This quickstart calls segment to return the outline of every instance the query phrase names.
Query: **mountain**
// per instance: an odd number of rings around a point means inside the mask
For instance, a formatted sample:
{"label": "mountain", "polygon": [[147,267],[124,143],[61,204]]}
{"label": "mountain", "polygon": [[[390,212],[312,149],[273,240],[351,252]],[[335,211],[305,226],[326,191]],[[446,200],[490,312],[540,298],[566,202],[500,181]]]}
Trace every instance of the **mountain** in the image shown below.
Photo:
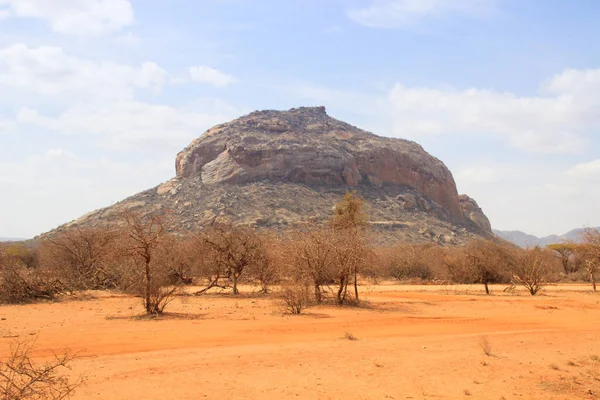
{"label": "mountain", "polygon": [[216,219],[260,228],[283,231],[298,227],[309,220],[325,221],[330,217],[333,205],[349,190],[354,190],[365,199],[374,233],[381,240],[404,240],[413,242],[462,243],[473,237],[492,237],[490,222],[474,200],[465,195],[459,197],[452,174],[442,162],[429,154],[418,144],[408,140],[380,137],[330,117],[324,107],[303,107],[284,111],[258,111],[210,129],[179,153],[176,158],[176,176],[163,184],[128,198],[110,207],[96,211],[61,227],[59,231],[74,226],[98,226],[116,222],[125,210],[137,210],[142,213],[169,210],[177,229],[194,230]]}
{"label": "mountain", "polygon": [[[579,242],[582,240],[585,229],[575,229],[565,234],[559,236],[557,235],[553,235],[545,237],[538,237],[519,231],[505,231],[493,230],[494,234],[503,239],[513,243],[523,248],[539,246],[544,247],[553,244],[567,242]],[[591,229],[600,230],[600,227]]]}
{"label": "mountain", "polygon": [[0,242],[15,242],[24,241],[28,239],[16,238],[8,238],[0,237]]}

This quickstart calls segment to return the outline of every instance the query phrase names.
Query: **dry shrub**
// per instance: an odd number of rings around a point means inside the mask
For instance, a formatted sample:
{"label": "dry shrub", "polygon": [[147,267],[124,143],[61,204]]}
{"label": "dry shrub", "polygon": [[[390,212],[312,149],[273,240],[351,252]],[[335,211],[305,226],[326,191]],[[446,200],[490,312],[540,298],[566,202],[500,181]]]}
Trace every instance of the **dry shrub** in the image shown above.
{"label": "dry shrub", "polygon": [[60,400],[69,398],[82,382],[81,378],[73,382],[65,374],[70,368],[70,364],[76,357],[68,353],[55,357],[53,361],[40,365],[33,362],[29,355],[32,348],[32,342],[16,341],[11,347],[11,352],[8,359],[0,361],[0,400]]}
{"label": "dry shrub", "polygon": [[444,280],[448,279],[448,274],[444,259],[447,250],[438,245],[432,244],[414,244],[400,243],[392,247],[382,247],[378,248],[373,252],[376,256],[373,263],[365,270],[366,276],[375,280],[392,278],[399,281],[425,281]]}
{"label": "dry shrub", "polygon": [[288,256],[285,251],[286,248],[278,238],[272,235],[260,235],[259,238],[261,245],[248,268],[248,277],[260,285],[261,292],[265,294],[269,293],[271,286],[280,282],[282,277],[283,271],[282,265],[284,265]]}
{"label": "dry shrub", "polygon": [[431,280],[433,277],[433,273],[426,261],[424,256],[425,248],[420,245],[400,244],[393,248],[390,263],[390,272],[391,276],[400,281],[410,279],[419,279],[425,281]]}
{"label": "dry shrub", "polygon": [[517,260],[512,269],[513,278],[513,282],[521,285],[527,289],[532,296],[537,294],[547,283],[550,272],[549,263],[552,259],[553,255],[546,250],[546,251],[538,247],[533,249],[529,249],[522,252],[517,256]]}
{"label": "dry shrub", "polygon": [[150,214],[145,216],[132,212],[123,214],[125,225],[121,238],[124,254],[123,262],[131,268],[128,268],[129,288],[142,297],[142,302],[147,314],[152,315],[162,314],[166,306],[172,301],[179,290],[179,286],[171,285],[172,268],[165,260],[164,254],[170,246],[167,233],[168,229],[168,221],[164,215]]}
{"label": "dry shrub", "polygon": [[41,300],[53,300],[56,296],[64,291],[64,285],[49,273],[39,267],[31,268],[27,267],[21,258],[16,256],[1,249],[0,252],[0,303],[9,304],[29,303]]}
{"label": "dry shrub", "polygon": [[305,282],[294,282],[282,286],[280,297],[282,307],[288,312],[292,314],[299,315],[308,307],[312,305],[313,301],[309,284]]}
{"label": "dry shrub", "polygon": [[260,235],[253,229],[226,224],[214,224],[198,235],[199,246],[204,249],[204,264],[207,269],[209,280],[209,285],[198,293],[203,293],[214,287],[224,287],[221,281],[229,281],[234,295],[239,295],[238,284],[243,274],[254,265],[268,262],[264,243]]}
{"label": "dry shrub", "polygon": [[119,263],[115,249],[119,238],[117,230],[96,228],[83,228],[75,227],[46,238],[42,240],[40,248],[41,256],[41,263],[66,285],[72,290],[102,290],[119,288],[122,272],[118,267]]}
{"label": "dry shrub", "polygon": [[510,272],[515,261],[515,250],[502,244],[496,242],[479,239],[473,241],[462,247],[453,249],[448,252],[445,258],[445,262],[452,280],[457,283],[464,283],[468,284],[477,283],[483,284],[487,295],[490,295],[489,284],[496,283],[506,283],[510,282]]}
{"label": "dry shrub", "polygon": [[578,247],[577,251],[582,261],[594,291],[597,291],[596,279],[596,275],[600,269],[600,232],[594,229],[587,229],[584,234],[584,243]]}

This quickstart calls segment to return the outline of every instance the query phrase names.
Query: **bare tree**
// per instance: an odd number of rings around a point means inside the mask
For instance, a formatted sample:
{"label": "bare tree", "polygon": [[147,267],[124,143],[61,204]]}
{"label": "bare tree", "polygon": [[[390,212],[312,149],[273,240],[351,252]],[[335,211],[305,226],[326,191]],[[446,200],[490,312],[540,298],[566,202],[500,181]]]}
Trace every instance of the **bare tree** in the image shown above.
{"label": "bare tree", "polygon": [[480,239],[471,242],[466,246],[451,253],[446,257],[446,262],[450,274],[455,281],[469,283],[480,283],[484,285],[486,294],[490,295],[489,284],[501,282],[508,280],[506,276],[514,260],[509,250],[503,246],[493,242]]}
{"label": "bare tree", "polygon": [[223,278],[230,280],[234,295],[239,295],[238,283],[240,278],[246,269],[256,263],[265,261],[264,247],[259,237],[256,232],[248,228],[244,228],[226,224],[212,224],[214,225],[200,235],[200,239],[209,250],[209,261],[213,266],[213,278],[208,287],[204,291],[210,288],[218,285],[218,281]]}
{"label": "bare tree", "polygon": [[168,274],[169,270],[166,265],[155,262],[155,257],[167,234],[166,224],[163,216],[152,214],[145,216],[130,211],[124,214],[125,228],[124,236],[126,252],[130,255],[135,265],[142,267],[143,273],[141,294],[143,298],[143,304],[147,314],[154,315],[163,313],[164,309],[172,300],[178,290],[177,286],[168,286]]}
{"label": "bare tree", "polygon": [[261,292],[265,294],[269,293],[269,287],[281,280],[281,272],[280,268],[287,256],[280,240],[272,235],[258,235],[258,239],[261,244],[255,255],[254,260],[249,267],[248,275],[260,284]]}
{"label": "bare tree", "polygon": [[571,262],[576,250],[576,245],[569,243],[560,243],[558,244],[553,244],[548,246],[549,249],[555,252],[556,256],[560,259],[565,273],[566,274],[577,272],[577,263]]}
{"label": "bare tree", "polygon": [[537,294],[547,283],[549,271],[548,257],[541,248],[538,247],[526,250],[517,258],[517,262],[512,266],[513,279],[514,283],[524,286],[532,296]]}
{"label": "bare tree", "polygon": [[320,304],[323,299],[323,287],[331,283],[335,280],[334,267],[335,260],[334,253],[334,242],[332,238],[332,230],[325,228],[307,226],[304,232],[297,233],[295,240],[291,241],[290,255],[293,259],[295,275],[294,279],[301,280],[309,280],[312,284],[314,291],[315,301]]}
{"label": "bare tree", "polygon": [[81,378],[73,382],[65,375],[65,371],[70,369],[70,364],[76,357],[68,353],[58,356],[52,361],[42,365],[37,365],[31,360],[29,353],[32,347],[32,342],[18,341],[11,346],[11,352],[9,358],[0,362],[0,400],[57,400],[68,399],[82,383]]}
{"label": "bare tree", "polygon": [[118,234],[113,230],[109,229],[73,227],[56,235],[45,238],[42,242],[41,251],[43,264],[51,269],[64,281],[69,283],[72,289],[108,289],[115,288],[118,284],[118,278],[114,270],[110,269],[110,258]]}
{"label": "bare tree", "polygon": [[589,275],[594,291],[597,291],[596,278],[596,274],[600,268],[600,232],[593,229],[587,229],[584,234],[584,244],[579,247],[584,259],[585,268]]}
{"label": "bare tree", "polygon": [[368,222],[368,217],[364,210],[364,200],[357,195],[355,191],[353,192],[347,192],[343,200],[337,203],[334,208],[334,214],[329,224],[335,232],[336,244],[334,249],[339,285],[337,297],[339,304],[343,304],[346,298],[348,282],[350,276],[353,278],[354,296],[357,303],[359,301],[358,278],[359,271],[365,263],[367,252],[364,235]]}

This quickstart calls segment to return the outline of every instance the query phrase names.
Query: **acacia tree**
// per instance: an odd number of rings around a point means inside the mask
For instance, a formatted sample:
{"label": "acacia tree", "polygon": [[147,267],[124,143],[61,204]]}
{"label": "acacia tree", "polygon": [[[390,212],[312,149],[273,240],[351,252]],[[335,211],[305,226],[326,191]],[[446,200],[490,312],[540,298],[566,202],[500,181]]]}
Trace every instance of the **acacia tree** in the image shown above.
{"label": "acacia tree", "polygon": [[594,291],[597,291],[596,278],[596,274],[600,268],[600,231],[589,229],[584,232],[584,244],[580,246],[580,250],[583,254],[585,261],[585,268],[589,275]]}
{"label": "acacia tree", "polygon": [[576,272],[577,264],[570,262],[576,251],[576,245],[569,243],[560,243],[558,244],[553,244],[548,246],[549,249],[554,251],[556,256],[559,258],[562,264],[565,274]]}
{"label": "acacia tree", "polygon": [[229,279],[232,285],[233,292],[234,296],[239,294],[238,285],[239,279],[247,268],[255,263],[264,261],[264,246],[256,232],[248,228],[244,228],[226,224],[212,224],[214,225],[198,236],[200,240],[209,251],[208,259],[213,268],[211,273],[214,277],[206,288],[198,293],[201,293],[218,285],[220,279],[225,278]]}
{"label": "acacia tree", "polygon": [[168,269],[162,264],[155,262],[155,257],[167,234],[167,230],[164,216],[153,214],[143,216],[137,213],[130,211],[122,215],[125,225],[124,235],[126,252],[131,256],[135,264],[143,268],[142,288],[143,304],[147,314],[151,315],[162,314],[164,309],[173,298],[178,288],[174,287],[168,287],[167,283]]}
{"label": "acacia tree", "polygon": [[474,281],[483,284],[487,295],[490,295],[489,284],[501,281],[503,280],[503,273],[505,269],[509,269],[513,261],[509,252],[504,247],[490,241],[480,239],[470,242],[464,249],[464,253],[466,258],[466,263],[462,265],[467,267],[468,270],[462,272],[470,276]]}
{"label": "acacia tree", "polygon": [[549,267],[542,249],[538,247],[537,248],[525,250],[518,258],[512,269],[513,279],[514,282],[523,286],[527,289],[532,296],[536,295],[547,283]]}
{"label": "acacia tree", "polygon": [[339,284],[337,295],[338,304],[343,304],[346,299],[347,287],[349,282],[349,278],[353,276],[354,295],[357,302],[359,301],[358,282],[358,274],[361,267],[365,262],[366,257],[368,253],[366,246],[364,237],[366,228],[368,224],[368,217],[364,210],[364,200],[354,192],[347,192],[342,201],[338,202],[335,206],[333,215],[330,221],[330,225],[334,232],[335,241],[334,252]]}
{"label": "acacia tree", "polygon": [[309,280],[313,286],[315,299],[316,303],[321,303],[323,299],[323,287],[327,285],[335,279],[333,271],[335,261],[334,254],[334,243],[331,229],[307,226],[305,231],[299,233],[295,239],[290,243],[291,247],[290,252],[293,258],[294,269],[296,273],[295,279],[298,281]]}

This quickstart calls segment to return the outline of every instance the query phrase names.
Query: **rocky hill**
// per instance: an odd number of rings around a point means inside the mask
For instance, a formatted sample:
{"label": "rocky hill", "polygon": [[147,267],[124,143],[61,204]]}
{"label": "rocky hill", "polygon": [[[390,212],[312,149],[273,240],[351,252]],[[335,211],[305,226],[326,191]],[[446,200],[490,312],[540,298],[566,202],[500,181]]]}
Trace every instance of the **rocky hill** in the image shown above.
{"label": "rocky hill", "polygon": [[230,222],[283,231],[296,227],[309,220],[323,221],[330,217],[333,204],[349,190],[355,190],[366,200],[371,224],[376,235],[382,241],[405,240],[415,242],[461,243],[474,236],[492,236],[490,223],[475,201],[467,196],[459,196],[452,174],[442,162],[424,151],[420,145],[410,141],[377,136],[328,116],[324,107],[301,108],[284,111],[258,111],[210,129],[178,154],[176,160],[176,177],[156,187],[135,195],[112,206],[89,214],[57,229],[66,229],[73,225],[92,226],[113,223],[124,210],[137,209],[144,213],[170,209],[178,229],[195,230],[217,218]]}

